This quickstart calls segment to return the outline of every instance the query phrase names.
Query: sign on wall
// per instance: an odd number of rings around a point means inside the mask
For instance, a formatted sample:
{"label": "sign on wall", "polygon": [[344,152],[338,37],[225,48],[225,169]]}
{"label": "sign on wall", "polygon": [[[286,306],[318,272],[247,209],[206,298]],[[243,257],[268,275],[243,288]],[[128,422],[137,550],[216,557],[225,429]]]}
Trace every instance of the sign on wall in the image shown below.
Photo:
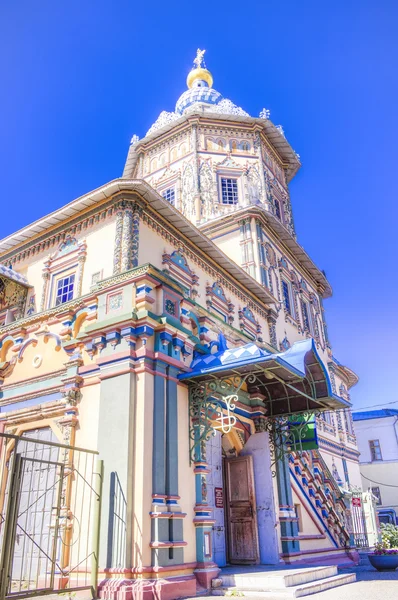
{"label": "sign on wall", "polygon": [[215,507],[218,508],[223,508],[224,506],[223,492],[223,488],[219,487],[215,487],[214,489],[215,497]]}

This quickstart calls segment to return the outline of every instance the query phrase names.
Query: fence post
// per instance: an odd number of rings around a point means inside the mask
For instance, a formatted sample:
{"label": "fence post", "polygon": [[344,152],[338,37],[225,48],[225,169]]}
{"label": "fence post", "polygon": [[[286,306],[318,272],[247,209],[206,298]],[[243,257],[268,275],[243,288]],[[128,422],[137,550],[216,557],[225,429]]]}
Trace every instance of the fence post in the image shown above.
{"label": "fence post", "polygon": [[3,546],[1,555],[0,576],[0,600],[4,600],[7,594],[9,584],[10,572],[14,549],[16,526],[18,514],[20,485],[22,462],[22,456],[16,452],[16,445],[15,447],[15,453],[10,473],[9,474],[10,479],[9,492],[6,512],[5,517],[3,540]]}
{"label": "fence post", "polygon": [[97,460],[95,470],[93,474],[94,478],[93,486],[94,494],[92,538],[92,550],[91,573],[91,584],[93,599],[97,598],[98,588],[99,549],[100,533],[101,503],[102,495],[103,473],[103,460]]}

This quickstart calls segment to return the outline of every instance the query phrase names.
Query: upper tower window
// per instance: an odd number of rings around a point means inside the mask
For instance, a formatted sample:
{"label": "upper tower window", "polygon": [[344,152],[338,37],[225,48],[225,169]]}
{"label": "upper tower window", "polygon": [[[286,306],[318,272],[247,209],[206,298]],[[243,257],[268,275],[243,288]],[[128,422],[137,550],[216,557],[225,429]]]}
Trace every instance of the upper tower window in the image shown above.
{"label": "upper tower window", "polygon": [[229,205],[234,205],[238,203],[238,184],[237,179],[231,178],[221,178],[221,185],[222,203]]}
{"label": "upper tower window", "polygon": [[162,195],[170,204],[175,205],[175,189],[173,186],[162,191]]}
{"label": "upper tower window", "polygon": [[275,215],[280,221],[281,219],[281,212],[280,203],[278,199],[274,198]]}

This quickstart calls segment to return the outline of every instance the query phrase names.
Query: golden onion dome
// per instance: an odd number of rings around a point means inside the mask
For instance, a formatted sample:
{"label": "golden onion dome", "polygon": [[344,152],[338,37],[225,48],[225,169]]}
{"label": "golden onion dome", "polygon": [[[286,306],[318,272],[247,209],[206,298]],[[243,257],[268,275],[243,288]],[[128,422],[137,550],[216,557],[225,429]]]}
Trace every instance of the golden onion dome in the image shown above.
{"label": "golden onion dome", "polygon": [[187,84],[188,88],[193,88],[195,81],[204,81],[208,84],[209,88],[212,88],[213,82],[213,78],[210,72],[206,68],[198,67],[200,68],[195,68],[190,71],[187,77]]}

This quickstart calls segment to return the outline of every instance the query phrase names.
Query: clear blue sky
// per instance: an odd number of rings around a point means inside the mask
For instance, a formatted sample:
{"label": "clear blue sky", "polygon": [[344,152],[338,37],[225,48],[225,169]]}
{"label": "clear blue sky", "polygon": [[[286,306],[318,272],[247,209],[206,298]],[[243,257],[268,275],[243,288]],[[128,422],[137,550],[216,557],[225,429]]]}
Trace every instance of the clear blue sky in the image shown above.
{"label": "clear blue sky", "polygon": [[395,1],[337,0],[331,2],[286,0],[243,2],[234,0],[213,2],[111,0],[6,1],[0,2],[0,27],[1,83],[0,172],[2,188],[0,238],[121,174],[131,136],[136,133],[142,137],[162,110],[173,110],[175,101],[185,88],[185,80],[197,47],[207,48],[207,64],[214,76],[214,87],[254,116],[264,107],[270,108],[272,122],[283,125],[289,141],[301,157],[303,166],[290,188],[299,241],[328,276],[335,294],[325,303],[330,335],[336,357],[359,373],[360,383],[351,391],[354,408],[398,400],[396,379],[397,367],[397,184],[398,6]]}

